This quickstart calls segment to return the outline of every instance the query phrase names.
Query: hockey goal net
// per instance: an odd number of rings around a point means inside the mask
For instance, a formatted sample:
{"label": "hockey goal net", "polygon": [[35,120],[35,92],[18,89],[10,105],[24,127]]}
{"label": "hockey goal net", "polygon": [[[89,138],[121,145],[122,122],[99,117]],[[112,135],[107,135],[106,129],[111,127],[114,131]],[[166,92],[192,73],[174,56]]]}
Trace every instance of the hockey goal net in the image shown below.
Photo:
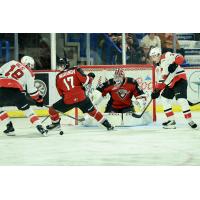
{"label": "hockey goal net", "polygon": [[[126,78],[127,77],[131,77],[137,80],[138,84],[142,88],[144,92],[148,94],[148,100],[146,101],[150,101],[150,95],[155,86],[155,69],[153,65],[147,64],[142,65],[140,64],[131,64],[129,65],[101,65],[81,66],[81,67],[87,75],[90,71],[91,72],[95,73],[96,76],[93,82],[93,88],[95,88],[100,84],[111,78],[113,78],[114,73],[117,68],[121,68],[124,70]],[[151,112],[153,121],[156,121],[156,108],[155,101],[152,101],[152,103],[149,107],[148,110]],[[105,99],[98,107],[98,109],[102,112],[104,112],[108,99]],[[77,117],[80,115],[80,111],[78,109],[74,112]],[[92,100],[95,100],[96,96],[94,92],[93,98],[95,98]]]}

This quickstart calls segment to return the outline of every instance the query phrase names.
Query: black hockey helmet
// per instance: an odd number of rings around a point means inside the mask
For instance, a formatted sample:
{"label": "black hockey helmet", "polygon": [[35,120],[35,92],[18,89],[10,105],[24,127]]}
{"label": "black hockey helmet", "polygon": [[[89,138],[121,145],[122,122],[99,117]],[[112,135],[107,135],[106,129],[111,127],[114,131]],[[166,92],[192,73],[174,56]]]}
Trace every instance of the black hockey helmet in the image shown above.
{"label": "black hockey helmet", "polygon": [[63,70],[69,68],[70,66],[70,62],[68,58],[59,58],[58,61],[58,65],[57,63],[58,67],[58,68],[63,69]]}

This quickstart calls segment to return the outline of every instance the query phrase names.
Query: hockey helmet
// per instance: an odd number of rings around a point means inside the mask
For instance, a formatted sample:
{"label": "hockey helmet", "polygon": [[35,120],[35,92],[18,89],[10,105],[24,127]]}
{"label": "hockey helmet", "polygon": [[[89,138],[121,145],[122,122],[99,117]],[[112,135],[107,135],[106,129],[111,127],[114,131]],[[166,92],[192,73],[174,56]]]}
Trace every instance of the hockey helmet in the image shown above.
{"label": "hockey helmet", "polygon": [[31,67],[29,68],[33,69],[35,65],[35,62],[33,58],[29,56],[23,56],[21,59],[21,63],[26,66]]}
{"label": "hockey helmet", "polygon": [[122,84],[124,80],[125,76],[125,74],[123,70],[123,69],[118,68],[118,69],[115,70],[114,76],[114,80],[116,84]]}
{"label": "hockey helmet", "polygon": [[161,48],[157,47],[155,47],[151,49],[149,53],[150,58],[152,56],[156,56],[161,55]]}
{"label": "hockey helmet", "polygon": [[63,70],[66,69],[70,67],[70,62],[68,58],[59,58],[58,63],[58,68],[59,70]]}

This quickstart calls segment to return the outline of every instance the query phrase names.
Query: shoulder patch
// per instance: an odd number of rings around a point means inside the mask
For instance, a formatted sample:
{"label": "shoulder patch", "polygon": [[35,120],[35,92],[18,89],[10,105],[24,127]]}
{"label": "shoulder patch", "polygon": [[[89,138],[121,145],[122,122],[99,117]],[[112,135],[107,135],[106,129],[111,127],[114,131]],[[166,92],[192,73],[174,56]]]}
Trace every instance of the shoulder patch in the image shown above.
{"label": "shoulder patch", "polygon": [[108,82],[108,85],[114,85],[114,80],[112,79],[114,78],[110,79],[106,82]]}
{"label": "shoulder patch", "polygon": [[127,83],[135,83],[136,81],[134,78],[128,77],[127,78]]}

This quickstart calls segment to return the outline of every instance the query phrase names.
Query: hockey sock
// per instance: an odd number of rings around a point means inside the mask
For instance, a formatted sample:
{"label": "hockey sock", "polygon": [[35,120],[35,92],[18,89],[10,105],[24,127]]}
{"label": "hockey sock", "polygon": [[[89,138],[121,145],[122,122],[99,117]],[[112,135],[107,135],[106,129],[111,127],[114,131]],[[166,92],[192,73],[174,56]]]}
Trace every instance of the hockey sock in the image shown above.
{"label": "hockey sock", "polygon": [[182,109],[183,114],[185,118],[188,122],[188,123],[192,121],[192,117],[189,105],[187,99],[183,98],[181,98],[177,100]]}
{"label": "hockey sock", "polygon": [[4,111],[0,111],[0,121],[5,121],[7,125],[9,122],[11,122],[11,121],[7,113],[7,112]]}
{"label": "hockey sock", "polygon": [[88,114],[97,120],[98,122],[102,123],[105,119],[103,115],[98,111],[95,109],[94,110],[88,113]]}
{"label": "hockey sock", "polygon": [[168,120],[175,120],[174,117],[174,112],[172,111],[172,107],[170,101],[172,101],[164,97],[162,97],[162,102],[164,109],[165,114]]}
{"label": "hockey sock", "polygon": [[53,107],[50,107],[49,110],[49,114],[52,121],[52,123],[56,123],[59,122],[60,119],[59,114]]}
{"label": "hockey sock", "polygon": [[36,115],[32,109],[33,108],[28,108],[30,109],[24,110],[24,111],[27,118],[29,118],[30,122],[36,126],[39,125],[41,125],[41,123],[38,117],[37,115],[36,117]]}

